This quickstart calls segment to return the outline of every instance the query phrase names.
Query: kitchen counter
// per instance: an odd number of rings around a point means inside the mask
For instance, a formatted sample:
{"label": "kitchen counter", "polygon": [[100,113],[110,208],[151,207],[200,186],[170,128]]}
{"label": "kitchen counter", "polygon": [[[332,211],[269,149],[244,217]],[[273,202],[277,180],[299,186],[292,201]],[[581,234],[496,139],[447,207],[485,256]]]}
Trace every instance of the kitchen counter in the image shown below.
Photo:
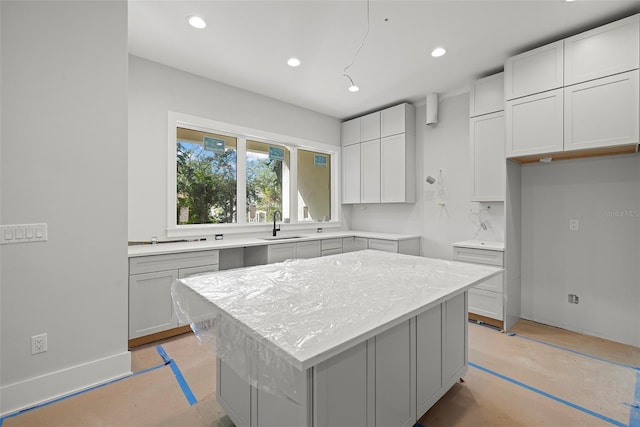
{"label": "kitchen counter", "polygon": [[420,238],[420,235],[410,235],[386,233],[381,233],[361,231],[334,231],[320,233],[308,232],[298,233],[292,232],[282,233],[278,233],[278,236],[303,236],[299,238],[287,239],[271,240],[269,232],[261,235],[262,237],[255,236],[241,237],[228,237],[222,240],[213,240],[186,242],[165,243],[133,245],[128,247],[128,256],[131,257],[208,250],[270,245],[325,239],[349,237],[360,237],[364,238],[399,241]]}

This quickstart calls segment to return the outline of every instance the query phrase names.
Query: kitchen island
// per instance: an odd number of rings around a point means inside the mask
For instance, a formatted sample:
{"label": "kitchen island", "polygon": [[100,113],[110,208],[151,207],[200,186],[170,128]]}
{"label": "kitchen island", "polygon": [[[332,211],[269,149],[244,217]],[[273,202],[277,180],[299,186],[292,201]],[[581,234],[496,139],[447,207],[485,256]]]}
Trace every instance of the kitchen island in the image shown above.
{"label": "kitchen island", "polygon": [[298,260],[202,275],[176,281],[173,287],[173,298],[181,317],[193,322],[199,338],[215,343],[217,355],[217,400],[237,426],[411,426],[465,373],[467,366],[467,289],[501,272],[501,268],[368,250],[312,259]]}

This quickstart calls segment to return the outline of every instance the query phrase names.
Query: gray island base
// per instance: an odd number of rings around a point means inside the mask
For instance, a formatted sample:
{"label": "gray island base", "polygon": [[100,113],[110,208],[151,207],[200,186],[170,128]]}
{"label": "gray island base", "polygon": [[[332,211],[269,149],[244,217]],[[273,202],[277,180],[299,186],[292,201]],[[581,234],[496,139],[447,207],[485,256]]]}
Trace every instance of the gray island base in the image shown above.
{"label": "gray island base", "polygon": [[217,400],[237,426],[257,427],[262,426],[297,427],[411,426],[466,373],[467,365],[467,292],[469,288],[501,272],[501,268],[367,250],[357,252],[208,274],[177,281],[173,288],[173,298],[180,316],[198,324],[216,325],[213,329],[193,328],[202,340],[216,341],[217,363]]}

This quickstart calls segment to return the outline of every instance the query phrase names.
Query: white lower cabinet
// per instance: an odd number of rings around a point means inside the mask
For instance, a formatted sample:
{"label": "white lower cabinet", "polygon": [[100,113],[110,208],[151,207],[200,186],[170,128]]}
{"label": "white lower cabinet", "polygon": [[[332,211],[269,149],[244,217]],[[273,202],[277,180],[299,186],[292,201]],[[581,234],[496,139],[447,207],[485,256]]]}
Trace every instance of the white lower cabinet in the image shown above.
{"label": "white lower cabinet", "polygon": [[171,293],[171,286],[175,280],[199,273],[217,271],[219,266],[219,254],[216,250],[134,257],[129,259],[129,340],[169,330],[181,326],[174,311]]}
{"label": "white lower cabinet", "polygon": [[296,246],[296,258],[313,258],[321,256],[321,242],[316,240],[313,241],[299,242],[295,244]]}
{"label": "white lower cabinet", "polygon": [[[504,272],[503,272],[477,285],[473,288],[469,290],[468,303],[468,311],[471,318],[474,314],[483,317],[478,319],[499,327],[504,328],[505,308]],[[495,250],[472,248],[454,245],[454,260],[482,264],[504,267],[504,251]]]}
{"label": "white lower cabinet", "polygon": [[465,374],[467,367],[467,323],[466,319],[467,293],[464,292],[363,342],[356,345],[305,371],[296,371],[296,388],[299,404],[279,394],[272,394],[251,386],[225,363],[218,359],[217,366],[218,375],[216,392],[218,401],[237,426],[255,427],[274,426],[319,427],[410,427]]}
{"label": "white lower cabinet", "polygon": [[564,151],[634,144],[639,142],[640,118],[640,109],[639,72],[636,70],[571,86],[564,88],[565,109],[564,114],[565,127],[564,140]]}
{"label": "white lower cabinet", "polygon": [[368,248],[368,239],[360,237],[344,237],[342,240],[343,249],[343,253],[346,253],[360,250],[364,250]]}

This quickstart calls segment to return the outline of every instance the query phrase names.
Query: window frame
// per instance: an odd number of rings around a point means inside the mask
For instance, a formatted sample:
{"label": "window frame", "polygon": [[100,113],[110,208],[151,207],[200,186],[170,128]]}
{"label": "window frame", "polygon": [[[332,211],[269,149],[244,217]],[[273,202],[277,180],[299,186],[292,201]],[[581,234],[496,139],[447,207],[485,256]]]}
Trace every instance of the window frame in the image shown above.
{"label": "window frame", "polygon": [[[298,212],[298,187],[297,177],[298,148],[330,155],[334,166],[331,169],[331,220],[327,222],[307,221],[299,221],[297,215],[289,217],[291,222],[280,225],[283,230],[300,230],[314,228],[321,224],[323,228],[341,228],[340,180],[339,171],[341,147],[304,139],[199,117],[172,111],[168,111],[167,190],[167,237],[195,237],[210,234],[226,234],[260,232],[272,229],[271,223],[247,223],[246,206],[246,140],[251,140],[285,146],[290,150],[291,159],[289,169],[289,212]],[[177,151],[176,136],[178,127],[185,127],[191,129],[231,136],[237,138],[237,223],[227,224],[177,224],[176,200],[177,196],[177,176],[176,161]]]}

